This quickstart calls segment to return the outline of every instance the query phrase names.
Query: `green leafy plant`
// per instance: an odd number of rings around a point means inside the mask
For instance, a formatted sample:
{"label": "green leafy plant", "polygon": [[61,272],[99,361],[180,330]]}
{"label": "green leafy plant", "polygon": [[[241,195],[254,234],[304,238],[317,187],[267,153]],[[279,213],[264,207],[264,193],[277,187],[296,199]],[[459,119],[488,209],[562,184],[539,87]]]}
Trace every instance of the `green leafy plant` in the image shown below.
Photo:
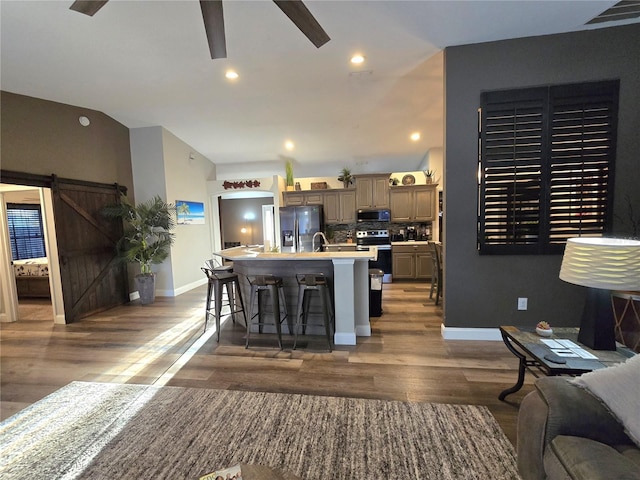
{"label": "green leafy plant", "polygon": [[395,186],[399,185],[400,181],[397,177],[392,177],[390,178],[389,179],[389,184]]}
{"label": "green leafy plant", "polygon": [[116,247],[118,255],[121,259],[130,263],[139,263],[141,274],[146,275],[151,274],[151,265],[161,263],[169,256],[170,248],[174,241],[174,234],[170,231],[175,228],[175,222],[174,215],[175,207],[157,196],[145,202],[140,203],[134,206],[123,196],[120,204],[103,207],[102,214],[108,218],[115,218],[124,220],[124,233],[117,243]]}
{"label": "green leafy plant", "polygon": [[434,178],[435,176],[436,170],[434,169],[428,169],[423,172],[425,176],[425,177],[429,178]]}
{"label": "green leafy plant", "polygon": [[349,186],[349,185],[353,183],[353,176],[351,175],[351,171],[348,167],[343,167],[337,180],[343,182],[345,188]]}
{"label": "green leafy plant", "polygon": [[288,186],[292,187],[294,186],[294,182],[293,165],[291,160],[287,160],[285,164],[286,184]]}

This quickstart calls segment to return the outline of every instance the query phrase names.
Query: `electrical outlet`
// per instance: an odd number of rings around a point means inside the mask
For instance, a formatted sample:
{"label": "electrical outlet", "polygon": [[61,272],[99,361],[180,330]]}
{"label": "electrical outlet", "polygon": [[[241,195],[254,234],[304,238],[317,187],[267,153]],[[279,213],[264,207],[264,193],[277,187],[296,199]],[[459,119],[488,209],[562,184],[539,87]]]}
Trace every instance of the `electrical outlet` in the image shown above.
{"label": "electrical outlet", "polygon": [[519,297],[518,300],[518,310],[527,310],[528,297]]}

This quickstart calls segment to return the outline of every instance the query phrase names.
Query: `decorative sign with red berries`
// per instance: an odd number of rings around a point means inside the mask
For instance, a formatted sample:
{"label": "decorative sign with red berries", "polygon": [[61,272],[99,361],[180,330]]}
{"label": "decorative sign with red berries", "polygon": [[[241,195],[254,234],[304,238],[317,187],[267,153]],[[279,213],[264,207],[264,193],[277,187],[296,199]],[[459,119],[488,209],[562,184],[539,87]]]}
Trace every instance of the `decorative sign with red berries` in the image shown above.
{"label": "decorative sign with red berries", "polygon": [[256,188],[260,186],[260,182],[256,180],[250,180],[234,182],[224,180],[223,185],[224,189],[229,189],[231,188],[235,189],[250,188]]}

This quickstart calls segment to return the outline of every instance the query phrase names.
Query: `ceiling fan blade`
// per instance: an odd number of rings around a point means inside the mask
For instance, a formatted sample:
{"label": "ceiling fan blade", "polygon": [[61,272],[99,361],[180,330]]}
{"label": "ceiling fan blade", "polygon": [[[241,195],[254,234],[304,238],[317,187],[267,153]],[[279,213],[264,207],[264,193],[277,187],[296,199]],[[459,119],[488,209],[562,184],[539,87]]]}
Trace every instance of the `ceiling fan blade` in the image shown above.
{"label": "ceiling fan blade", "polygon": [[200,0],[200,4],[207,38],[211,56],[212,59],[223,58],[227,57],[222,0]]}
{"label": "ceiling fan blade", "polygon": [[318,48],[328,42],[330,38],[301,0],[273,0],[277,5],[302,32],[314,45]]}
{"label": "ceiling fan blade", "polygon": [[92,16],[106,4],[109,0],[77,0],[71,5],[70,9],[84,14],[90,16]]}

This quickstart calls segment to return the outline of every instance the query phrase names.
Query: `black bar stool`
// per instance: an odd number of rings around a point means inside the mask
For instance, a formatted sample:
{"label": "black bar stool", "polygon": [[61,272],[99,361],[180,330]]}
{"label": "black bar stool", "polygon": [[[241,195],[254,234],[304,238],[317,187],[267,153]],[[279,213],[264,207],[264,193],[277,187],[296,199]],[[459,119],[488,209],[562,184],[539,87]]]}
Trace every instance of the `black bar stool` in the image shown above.
{"label": "black bar stool", "polygon": [[314,291],[319,293],[326,335],[330,352],[332,351],[331,332],[331,326],[333,319],[333,312],[329,288],[328,279],[321,273],[307,273],[305,274],[296,274],[296,278],[298,283],[298,297],[296,323],[294,329],[294,344],[293,349],[296,349],[299,328],[302,327],[303,336],[306,332],[306,326],[309,325],[308,321],[309,309],[312,297]]}
{"label": "black bar stool", "polygon": [[[247,322],[246,349],[249,345],[250,329],[252,324],[258,324],[260,334],[264,325],[273,323],[275,325],[280,349],[282,350],[282,341],[281,324],[288,316],[286,305],[286,298],[284,292],[284,284],[282,278],[271,275],[247,276],[248,281],[251,286],[249,317],[249,322]],[[265,318],[265,294],[270,295],[272,307],[271,312],[273,317],[272,322],[267,322]],[[254,314],[254,303],[257,295],[257,313]],[[258,322],[253,322],[256,316],[258,317]]]}
{"label": "black bar stool", "polygon": [[[205,311],[205,320],[204,331],[206,331],[209,315],[214,315],[216,324],[218,343],[220,336],[220,323],[221,313],[223,306],[228,306],[231,314],[233,323],[235,324],[235,314],[242,312],[246,326],[247,322],[245,309],[240,288],[238,275],[232,272],[230,267],[212,268],[208,266],[200,268],[208,278],[208,284],[207,297]],[[223,290],[226,286],[227,296],[227,301],[225,302],[223,296]],[[213,314],[211,305],[213,299]],[[208,261],[204,263],[211,265]]]}

